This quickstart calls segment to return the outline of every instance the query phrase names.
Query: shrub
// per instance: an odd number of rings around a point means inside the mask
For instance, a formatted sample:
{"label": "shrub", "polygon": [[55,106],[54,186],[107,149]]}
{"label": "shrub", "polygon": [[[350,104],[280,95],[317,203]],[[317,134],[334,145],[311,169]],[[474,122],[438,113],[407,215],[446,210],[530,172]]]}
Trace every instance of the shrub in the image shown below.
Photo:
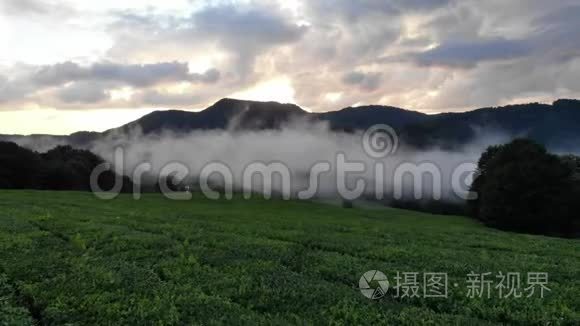
{"label": "shrub", "polygon": [[472,214],[487,225],[504,229],[523,232],[558,235],[571,235],[577,232],[578,214],[578,205],[576,200],[578,193],[578,183],[575,179],[575,172],[571,167],[570,162],[550,153],[541,145],[525,139],[518,139],[506,145],[489,147],[482,155],[479,161],[477,175],[472,185],[472,191],[478,192],[478,199],[469,202]]}

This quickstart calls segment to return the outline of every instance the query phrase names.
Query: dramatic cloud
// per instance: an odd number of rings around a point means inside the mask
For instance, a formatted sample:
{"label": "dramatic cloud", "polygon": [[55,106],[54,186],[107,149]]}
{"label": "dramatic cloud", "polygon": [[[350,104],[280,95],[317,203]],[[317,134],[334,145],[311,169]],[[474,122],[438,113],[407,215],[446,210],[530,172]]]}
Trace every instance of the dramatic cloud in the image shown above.
{"label": "dramatic cloud", "polygon": [[451,111],[528,101],[551,101],[558,97],[580,97],[577,77],[580,72],[580,40],[576,35],[580,29],[580,7],[577,0],[515,0],[511,1],[447,0],[289,0],[167,1],[135,0],[129,5],[114,1],[94,2],[35,0],[5,0],[0,2],[0,40],[5,46],[0,55],[0,111],[33,108],[71,109],[124,108],[174,108],[201,109],[220,98],[238,95],[256,100],[262,99],[292,101],[311,110],[322,111],[363,104],[384,104],[431,112]]}
{"label": "dramatic cloud", "polygon": [[[228,58],[223,64],[242,81],[247,82],[254,70],[254,64],[258,56],[276,47],[297,42],[309,29],[305,26],[298,25],[287,13],[276,6],[255,3],[247,5],[236,5],[230,4],[205,7],[185,17],[179,17],[151,14],[122,13],[110,29],[117,41],[110,53],[114,56],[126,56],[147,57],[147,53],[154,53],[154,56],[163,57],[170,53],[181,55],[193,55],[193,57],[222,55]],[[205,52],[209,49],[213,50],[209,53]]]}
{"label": "dramatic cloud", "polygon": [[56,2],[37,0],[3,0],[0,4],[0,10],[4,13],[10,15],[47,15],[57,10],[64,10],[69,8],[61,5]]}
{"label": "dramatic cloud", "polygon": [[52,86],[74,81],[87,80],[92,80],[118,82],[127,85],[138,87],[145,87],[165,82],[172,82],[183,81],[213,83],[217,81],[220,75],[219,71],[215,69],[211,69],[202,74],[194,73],[189,73],[188,65],[185,63],[173,62],[149,64],[138,65],[132,64],[126,65],[110,63],[97,63],[87,67],[84,67],[71,62],[56,64],[56,65],[40,67],[36,73],[32,76],[32,81],[40,85]]}
{"label": "dramatic cloud", "polygon": [[450,42],[416,55],[416,61],[422,65],[437,65],[453,67],[463,67],[467,68],[474,67],[478,62],[510,59],[524,56],[530,53],[530,48],[522,42],[514,41],[509,41],[500,39],[494,40],[482,40],[478,42],[460,42],[456,43]]}
{"label": "dramatic cloud", "polygon": [[21,99],[28,92],[30,87],[26,85],[21,82],[10,81],[7,77],[0,75],[0,103],[5,102]]}
{"label": "dramatic cloud", "polygon": [[187,107],[191,105],[200,104],[201,100],[200,96],[196,96],[192,94],[177,94],[164,92],[160,92],[155,90],[151,90],[144,92],[138,96],[138,101],[142,103],[148,104],[154,106],[160,106],[183,107]]}
{"label": "dramatic cloud", "polygon": [[[190,73],[187,63],[172,62],[149,64],[119,64],[107,62],[93,64],[84,66],[71,62],[65,62],[52,65],[36,66],[26,66],[12,79],[0,75],[0,102],[11,103],[22,101],[31,101],[52,106],[68,107],[68,104],[80,104],[89,105],[102,104],[109,105],[114,102],[113,94],[129,87],[135,90],[125,99],[125,103],[134,106],[175,104],[184,105],[198,102],[187,94],[174,94],[168,93],[162,96],[154,87],[179,83],[188,85],[203,84],[216,84],[220,78],[220,72],[216,69],[212,68],[203,73]],[[148,96],[131,96],[142,91]],[[124,101],[117,101],[118,105]],[[169,100],[164,103],[164,98]],[[186,101],[189,96],[190,100]]]}
{"label": "dramatic cloud", "polygon": [[66,86],[60,90],[58,95],[60,99],[64,102],[69,103],[81,104],[88,103],[96,103],[101,102],[109,98],[109,95],[105,88],[97,83],[81,81],[72,83]]}
{"label": "dramatic cloud", "polygon": [[213,7],[194,14],[191,18],[194,27],[191,32],[194,35],[201,35],[217,41],[221,47],[237,54],[237,59],[235,63],[241,72],[241,76],[245,77],[253,67],[256,56],[267,49],[277,45],[296,42],[308,28],[296,25],[275,10],[268,11],[266,7],[241,8],[233,6],[224,7]]}
{"label": "dramatic cloud", "polygon": [[437,9],[446,5],[451,1],[447,0],[392,0],[388,1],[380,0],[362,0],[358,1],[340,0],[320,0],[318,1],[310,1],[306,4],[315,15],[326,18],[334,16],[349,21],[367,18],[374,16],[381,16],[385,17],[394,16],[398,16],[407,13],[414,13]]}
{"label": "dramatic cloud", "polygon": [[378,73],[370,73],[354,72],[344,74],[343,78],[343,82],[348,85],[353,85],[361,87],[364,90],[372,91],[377,89],[380,85],[381,79],[381,75]]}

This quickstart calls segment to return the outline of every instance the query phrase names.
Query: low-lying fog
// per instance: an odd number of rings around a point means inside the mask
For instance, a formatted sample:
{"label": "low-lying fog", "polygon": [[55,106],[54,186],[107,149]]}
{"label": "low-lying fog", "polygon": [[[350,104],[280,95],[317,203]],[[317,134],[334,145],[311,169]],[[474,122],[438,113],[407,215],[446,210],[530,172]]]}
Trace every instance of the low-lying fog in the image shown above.
{"label": "low-lying fog", "polygon": [[[208,164],[217,162],[227,166],[233,176],[233,186],[237,189],[252,187],[253,191],[261,191],[263,185],[272,186],[274,192],[281,192],[288,183],[293,196],[317,183],[316,197],[345,197],[338,192],[341,179],[346,179],[347,189],[354,189],[357,182],[364,181],[364,192],[366,196],[382,198],[397,194],[406,196],[417,195],[424,199],[437,199],[440,186],[442,199],[457,200],[465,196],[470,182],[470,174],[486,146],[508,142],[510,137],[494,132],[479,132],[478,141],[455,151],[446,151],[435,148],[424,151],[413,150],[403,144],[397,144],[392,136],[385,139],[377,138],[363,140],[363,132],[353,134],[330,131],[326,123],[292,122],[280,130],[238,131],[234,128],[227,130],[199,131],[183,134],[142,135],[137,129],[127,135],[111,135],[92,144],[88,149],[116,165],[120,165],[114,158],[115,149],[123,148],[123,173],[132,177],[136,167],[143,163],[150,163],[153,175],[168,174],[162,169],[170,163],[178,163],[186,167],[191,180],[197,180],[200,173]],[[278,176],[264,181],[255,176],[250,185],[244,182],[244,171],[254,162],[271,163],[282,163],[289,171],[290,179],[283,182]],[[63,140],[51,143],[50,138],[32,141],[28,138],[14,139],[22,145],[42,152],[56,145],[65,144]],[[385,157],[375,158],[368,154],[363,145],[363,141],[379,141],[371,144],[380,147],[388,144],[391,148]],[[342,153],[346,164],[359,162],[364,164],[364,172],[348,173],[343,178],[338,171],[338,166],[346,166],[337,161]],[[316,174],[311,167],[324,162],[329,163],[332,171]],[[214,172],[209,179],[218,184],[223,184],[223,177]]]}

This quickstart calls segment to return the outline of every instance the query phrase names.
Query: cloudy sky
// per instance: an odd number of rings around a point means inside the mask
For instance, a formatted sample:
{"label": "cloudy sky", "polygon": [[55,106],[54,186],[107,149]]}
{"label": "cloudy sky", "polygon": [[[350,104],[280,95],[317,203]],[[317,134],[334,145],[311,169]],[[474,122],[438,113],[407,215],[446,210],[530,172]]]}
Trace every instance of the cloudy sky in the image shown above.
{"label": "cloudy sky", "polygon": [[327,111],[354,105],[385,104],[432,113],[532,101],[548,102],[561,97],[580,98],[580,2],[576,0],[324,0],[130,0],[0,0],[0,133],[39,133],[66,134],[80,130],[103,130],[121,125],[153,110],[173,108],[199,110],[224,97],[292,102],[312,111]]}

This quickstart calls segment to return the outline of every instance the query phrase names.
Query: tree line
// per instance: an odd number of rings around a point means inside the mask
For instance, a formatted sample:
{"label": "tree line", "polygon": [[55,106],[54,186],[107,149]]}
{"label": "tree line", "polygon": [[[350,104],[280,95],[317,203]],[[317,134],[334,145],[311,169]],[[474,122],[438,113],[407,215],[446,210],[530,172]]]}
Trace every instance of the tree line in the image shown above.
{"label": "tree line", "polygon": [[[96,167],[105,162],[102,158],[87,150],[74,149],[70,146],[58,146],[44,153],[39,153],[19,146],[11,142],[0,142],[0,189],[26,189],[90,191],[90,177],[92,172]],[[97,181],[101,189],[112,189],[115,183],[116,174],[111,169],[101,174]],[[122,192],[130,192],[132,188],[132,181],[127,177],[122,177],[123,183]]]}

